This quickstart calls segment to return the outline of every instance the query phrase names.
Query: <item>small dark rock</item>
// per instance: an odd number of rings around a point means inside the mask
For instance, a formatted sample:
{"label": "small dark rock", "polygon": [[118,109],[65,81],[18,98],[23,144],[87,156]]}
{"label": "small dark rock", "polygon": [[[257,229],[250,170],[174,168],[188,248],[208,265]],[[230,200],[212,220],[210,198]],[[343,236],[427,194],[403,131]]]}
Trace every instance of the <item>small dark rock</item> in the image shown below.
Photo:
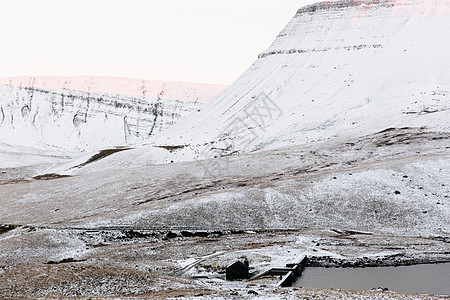
{"label": "small dark rock", "polygon": [[18,226],[12,225],[0,225],[0,234],[6,233],[7,232],[16,228]]}
{"label": "small dark rock", "polygon": [[145,238],[149,237],[149,234],[144,233],[132,230],[124,230],[126,231],[122,231],[124,235],[124,239],[130,239]]}
{"label": "small dark rock", "polygon": [[49,261],[45,264],[57,264],[72,263],[81,262],[85,260],[77,260],[73,258],[66,258],[64,259],[63,259],[59,261]]}
{"label": "small dark rock", "polygon": [[170,239],[171,238],[176,238],[178,235],[176,233],[172,232],[168,232],[166,236],[166,237]]}
{"label": "small dark rock", "polygon": [[259,295],[259,293],[253,290],[249,290],[248,293],[249,294],[255,295]]}
{"label": "small dark rock", "polygon": [[201,237],[207,237],[211,234],[208,232],[196,232],[195,231],[194,236]]}
{"label": "small dark rock", "polygon": [[378,287],[376,288],[372,288],[372,290],[379,291],[387,291],[390,289],[382,287]]}
{"label": "small dark rock", "polygon": [[231,234],[242,234],[245,232],[242,230],[233,230],[232,229]]}

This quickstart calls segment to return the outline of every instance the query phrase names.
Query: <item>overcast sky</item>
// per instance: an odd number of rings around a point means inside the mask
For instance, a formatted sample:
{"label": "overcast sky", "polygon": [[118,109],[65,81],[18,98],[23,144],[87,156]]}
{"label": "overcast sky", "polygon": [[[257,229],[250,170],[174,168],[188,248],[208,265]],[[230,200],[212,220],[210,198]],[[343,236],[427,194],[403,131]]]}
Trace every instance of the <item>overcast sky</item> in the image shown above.
{"label": "overcast sky", "polygon": [[259,53],[266,49],[281,30],[295,14],[296,10],[306,4],[318,2],[314,0],[230,0],[226,1],[208,0],[28,0],[0,0],[0,77],[28,75],[71,76],[77,75],[130,77],[134,78],[226,84],[230,84],[252,64]]}

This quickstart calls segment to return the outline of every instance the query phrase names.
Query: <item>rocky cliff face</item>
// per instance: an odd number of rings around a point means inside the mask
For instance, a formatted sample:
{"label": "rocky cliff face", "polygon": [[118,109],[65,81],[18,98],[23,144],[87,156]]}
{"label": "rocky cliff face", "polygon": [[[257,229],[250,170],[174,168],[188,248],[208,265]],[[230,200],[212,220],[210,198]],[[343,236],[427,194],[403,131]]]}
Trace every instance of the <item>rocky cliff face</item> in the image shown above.
{"label": "rocky cliff face", "polygon": [[85,151],[121,145],[130,145],[143,141],[175,124],[179,119],[193,111],[198,111],[205,102],[207,96],[215,96],[213,89],[209,91],[199,90],[198,85],[189,89],[169,84],[158,86],[161,90],[157,93],[144,86],[147,95],[136,96],[116,95],[108,93],[93,93],[90,88],[86,91],[60,90],[44,88],[38,88],[24,84],[24,86],[0,86],[0,142],[13,145],[30,146],[40,148],[56,148],[74,151]]}

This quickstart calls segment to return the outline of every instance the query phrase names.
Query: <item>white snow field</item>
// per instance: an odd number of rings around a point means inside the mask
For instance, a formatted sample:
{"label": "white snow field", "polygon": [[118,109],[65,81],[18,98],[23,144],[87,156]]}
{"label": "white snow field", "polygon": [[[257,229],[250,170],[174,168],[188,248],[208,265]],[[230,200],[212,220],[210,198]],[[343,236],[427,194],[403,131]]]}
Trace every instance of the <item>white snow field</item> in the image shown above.
{"label": "white snow field", "polygon": [[[365,292],[332,290],[278,289],[273,281],[225,282],[223,273],[226,266],[243,255],[249,257],[254,273],[307,255],[317,265],[371,266],[450,261],[450,54],[450,0],[345,0],[324,2],[301,8],[272,44],[233,85],[170,127],[170,118],[164,119],[151,139],[139,139],[136,133],[131,144],[122,136],[115,140],[103,126],[116,116],[102,117],[109,105],[96,103],[92,125],[79,121],[79,136],[89,136],[99,130],[99,138],[65,139],[60,152],[45,151],[56,160],[42,159],[40,167],[0,169],[0,249],[7,249],[0,253],[0,297],[97,296],[147,295],[158,298],[179,296],[205,298],[249,297],[250,290],[257,290],[261,299],[307,297],[350,299],[434,299],[430,296],[405,295],[382,291]],[[155,115],[132,111],[130,122],[135,127],[146,119],[154,123]],[[35,115],[22,107],[14,112],[29,121]],[[41,141],[30,137],[23,140],[24,149]],[[23,159],[38,164],[32,152],[23,151]],[[80,148],[96,150],[76,155],[71,152]],[[18,89],[19,99],[26,98],[28,89]],[[94,146],[81,148],[81,141],[92,141]],[[121,97],[123,105],[141,105],[127,100]],[[5,127],[4,137],[14,130],[9,124]],[[20,120],[18,134],[28,129]],[[71,130],[77,130],[71,110]],[[96,149],[102,139],[107,147]],[[0,150],[7,154],[10,142]],[[28,282],[19,288],[16,282]],[[207,278],[192,279],[198,274]],[[60,135],[71,133],[55,130]],[[102,97],[106,102],[114,96]]]}

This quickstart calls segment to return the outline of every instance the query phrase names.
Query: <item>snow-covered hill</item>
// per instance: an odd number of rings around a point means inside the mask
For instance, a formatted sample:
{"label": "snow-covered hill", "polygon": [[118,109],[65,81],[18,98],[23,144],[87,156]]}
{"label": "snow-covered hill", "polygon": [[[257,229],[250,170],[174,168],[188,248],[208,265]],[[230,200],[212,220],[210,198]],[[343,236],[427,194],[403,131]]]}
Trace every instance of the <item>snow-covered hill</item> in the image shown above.
{"label": "snow-covered hill", "polygon": [[74,151],[90,151],[108,147],[130,145],[143,141],[175,124],[180,118],[200,109],[205,102],[220,92],[221,86],[167,82],[155,82],[108,78],[60,78],[21,78],[5,79],[8,85],[0,86],[0,143],[18,146],[29,146],[41,149],[60,149]]}
{"label": "snow-covered hill", "polygon": [[449,0],[361,1],[346,1],[325,2],[301,8],[268,49],[260,54],[258,60],[231,86],[208,103],[201,112],[187,117],[171,128],[153,139],[154,145],[185,146],[175,151],[163,152],[158,148],[148,147],[116,155],[116,162],[107,161],[104,166],[99,165],[95,170],[119,166],[125,161],[126,166],[145,163],[163,163],[196,159],[204,159],[257,150],[264,150],[287,146],[349,139],[379,132],[387,128],[424,127],[434,131],[450,131],[448,120],[450,116],[450,57],[447,50],[450,40]]}
{"label": "snow-covered hill", "polygon": [[[447,51],[450,40],[450,2],[441,0],[412,0],[352,1],[347,0],[333,2],[329,1],[302,8],[282,31],[270,47],[260,55],[258,60],[225,92],[211,101],[198,117],[187,119],[170,131],[171,142],[179,144],[195,144],[212,142],[214,147],[241,152],[304,143],[319,142],[330,138],[358,136],[379,131],[390,127],[425,126],[439,130],[450,130],[448,120],[450,116],[450,58]],[[161,143],[168,134],[160,138]]]}

